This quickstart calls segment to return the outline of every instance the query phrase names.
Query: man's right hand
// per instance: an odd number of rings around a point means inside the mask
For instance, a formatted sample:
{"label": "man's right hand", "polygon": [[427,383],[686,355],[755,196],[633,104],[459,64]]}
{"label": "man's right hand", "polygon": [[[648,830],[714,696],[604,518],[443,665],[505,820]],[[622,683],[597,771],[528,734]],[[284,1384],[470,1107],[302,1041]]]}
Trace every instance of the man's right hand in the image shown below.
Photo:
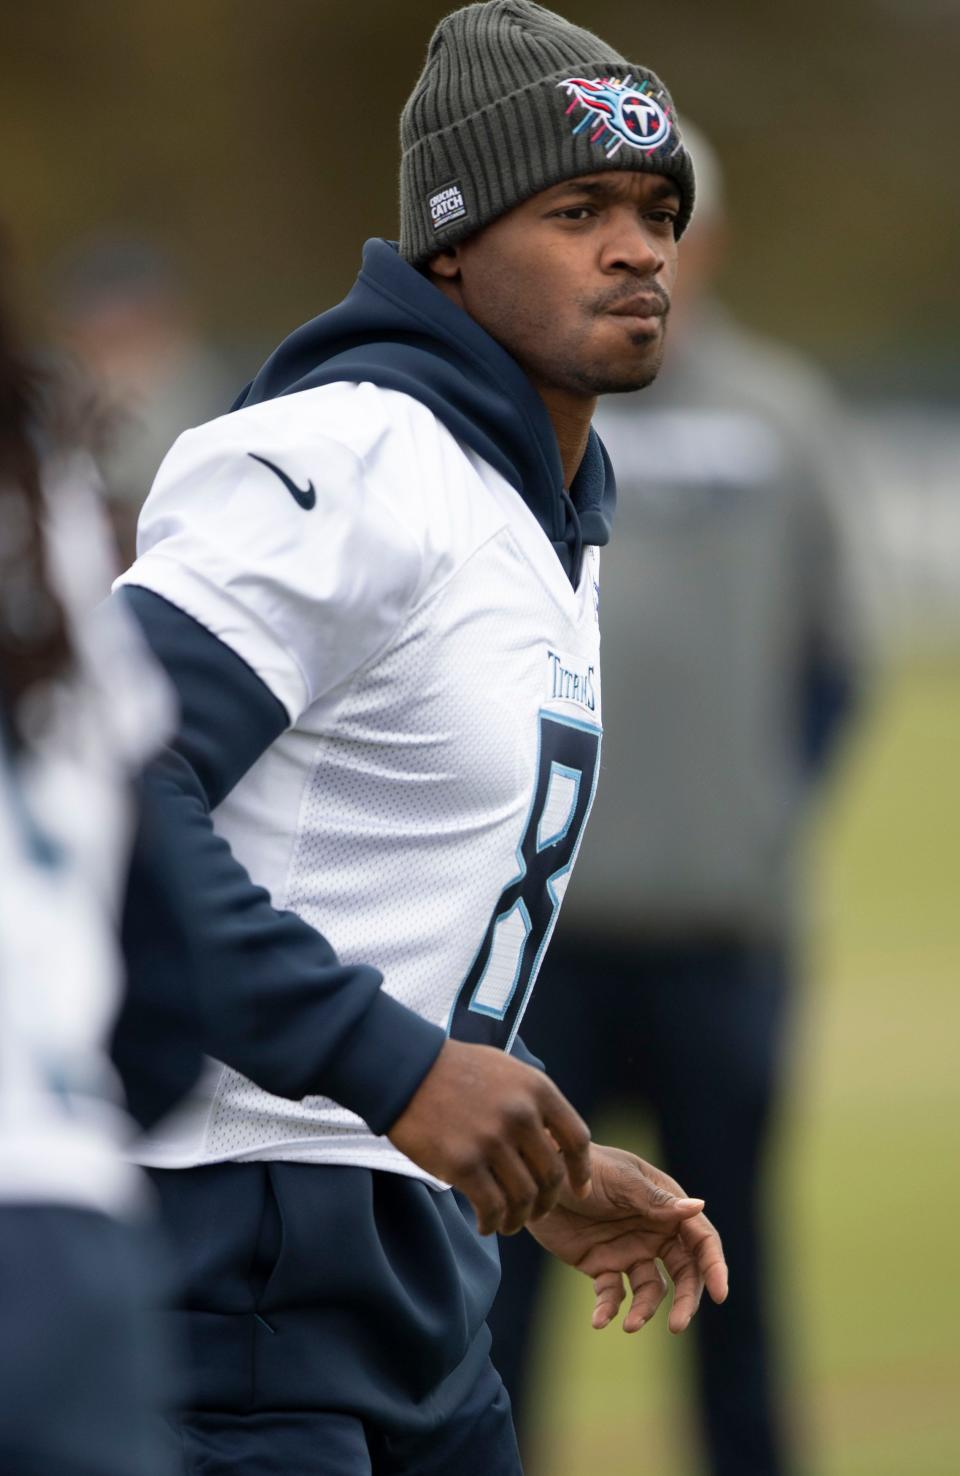
{"label": "man's right hand", "polygon": [[387,1134],[391,1142],[417,1165],[463,1192],[473,1204],[481,1234],[516,1234],[527,1222],[549,1212],[566,1184],[580,1198],[590,1192],[590,1137],[588,1128],[548,1077],[500,1050],[448,1039],[413,1097]]}

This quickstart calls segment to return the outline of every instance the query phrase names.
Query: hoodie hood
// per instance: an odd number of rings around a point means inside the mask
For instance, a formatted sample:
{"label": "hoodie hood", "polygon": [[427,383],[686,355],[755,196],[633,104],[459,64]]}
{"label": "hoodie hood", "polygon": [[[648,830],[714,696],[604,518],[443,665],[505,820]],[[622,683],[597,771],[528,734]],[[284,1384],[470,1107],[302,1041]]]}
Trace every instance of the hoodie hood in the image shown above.
{"label": "hoodie hood", "polygon": [[376,238],[366,243],[358,279],[343,302],[299,328],[282,342],[231,408],[241,408],[283,395],[342,381],[367,382],[403,392],[425,404],[459,442],[476,452],[517,490],[551,542],[572,584],[578,583],[583,543],[603,545],[609,541],[616,494],[611,464],[597,434],[591,429],[586,453],[568,494],[564,487],[559,448],[547,409],[520,366],[485,330],[400,257],[394,245]]}

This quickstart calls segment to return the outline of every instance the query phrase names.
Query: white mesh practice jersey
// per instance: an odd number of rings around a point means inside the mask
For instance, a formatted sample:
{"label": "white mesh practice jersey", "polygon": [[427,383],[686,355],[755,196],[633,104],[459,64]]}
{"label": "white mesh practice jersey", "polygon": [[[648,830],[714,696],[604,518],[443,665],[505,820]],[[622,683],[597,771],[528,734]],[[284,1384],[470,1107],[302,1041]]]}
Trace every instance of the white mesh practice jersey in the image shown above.
{"label": "white mesh practice jersey", "polygon": [[[161,467],[141,520],[139,558],[122,581],[148,588],[185,611],[243,658],[284,706],[291,723],[214,812],[214,826],[278,908],[291,909],[328,938],[343,962],[375,965],[392,997],[458,1037],[510,1046],[550,935],[589,810],[598,771],[600,720],[597,549],[586,548],[578,588],[574,591],[546,535],[518,493],[489,465],[462,447],[426,407],[406,395],[369,384],[337,383],[261,403],[185,433]],[[144,1161],[163,1166],[262,1158],[363,1165],[428,1177],[355,1115],[325,1098],[291,1101],[268,1094],[233,1070],[212,1063],[197,1093],[147,1143]]]}

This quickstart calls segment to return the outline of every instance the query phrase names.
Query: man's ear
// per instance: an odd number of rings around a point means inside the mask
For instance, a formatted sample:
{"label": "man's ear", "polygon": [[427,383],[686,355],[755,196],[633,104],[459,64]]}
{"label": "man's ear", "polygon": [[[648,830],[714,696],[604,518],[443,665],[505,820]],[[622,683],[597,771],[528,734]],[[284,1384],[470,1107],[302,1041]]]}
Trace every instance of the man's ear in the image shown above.
{"label": "man's ear", "polygon": [[448,246],[427,261],[427,268],[430,273],[451,282],[459,279],[461,270],[459,250],[457,246]]}

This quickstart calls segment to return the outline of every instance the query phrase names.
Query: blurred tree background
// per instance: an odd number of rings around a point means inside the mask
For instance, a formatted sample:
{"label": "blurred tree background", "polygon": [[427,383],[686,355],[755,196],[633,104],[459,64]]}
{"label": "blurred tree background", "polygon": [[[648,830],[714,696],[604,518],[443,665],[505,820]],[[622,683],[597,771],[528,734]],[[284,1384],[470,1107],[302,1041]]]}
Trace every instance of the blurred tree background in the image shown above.
{"label": "blurred tree background", "polygon": [[[263,350],[283,331],[338,297],[352,280],[362,239],[396,230],[397,115],[422,62],[431,28],[448,7],[440,0],[367,0],[363,5],[304,0],[40,0],[31,6],[4,5],[0,22],[0,127],[4,141],[2,211],[15,229],[36,289],[59,252],[94,227],[117,225],[158,237],[185,261],[218,337]],[[746,319],[792,339],[847,375],[896,386],[946,387],[960,360],[960,300],[955,263],[960,230],[960,196],[949,184],[956,142],[955,79],[960,52],[960,8],[950,0],[810,0],[769,5],[757,0],[674,0],[669,6],[637,6],[621,0],[569,0],[565,12],[664,75],[680,106],[714,139],[727,163],[737,242],[726,278],[727,297]]]}
{"label": "blurred tree background", "polygon": [[[898,637],[887,681],[877,690],[871,722],[824,817],[818,847],[819,947],[803,1028],[807,1042],[783,1164],[784,1280],[798,1368],[794,1392],[812,1476],[953,1476],[960,1469],[954,1259],[956,1251],[960,920],[956,900],[960,835],[960,497],[955,407],[960,395],[960,195],[954,183],[960,6],[955,0],[734,0],[639,6],[620,0],[565,0],[564,12],[662,75],[682,109],[714,140],[726,164],[735,237],[722,294],[744,321],[813,353],[854,396],[870,486],[862,502],[866,544],[883,570],[875,597],[881,622]],[[397,119],[445,0],[36,0],[0,5],[0,217],[14,240],[35,323],[41,325],[64,255],[104,232],[153,240],[183,265],[201,328],[236,364],[238,386],[283,333],[336,300],[352,282],[364,238],[396,233]],[[689,1476],[689,1422],[674,1390],[683,1350],[656,1324],[635,1341],[588,1330],[589,1289],[570,1273],[556,1301],[540,1389],[546,1475]],[[938,617],[921,628],[906,617],[920,609]]]}

